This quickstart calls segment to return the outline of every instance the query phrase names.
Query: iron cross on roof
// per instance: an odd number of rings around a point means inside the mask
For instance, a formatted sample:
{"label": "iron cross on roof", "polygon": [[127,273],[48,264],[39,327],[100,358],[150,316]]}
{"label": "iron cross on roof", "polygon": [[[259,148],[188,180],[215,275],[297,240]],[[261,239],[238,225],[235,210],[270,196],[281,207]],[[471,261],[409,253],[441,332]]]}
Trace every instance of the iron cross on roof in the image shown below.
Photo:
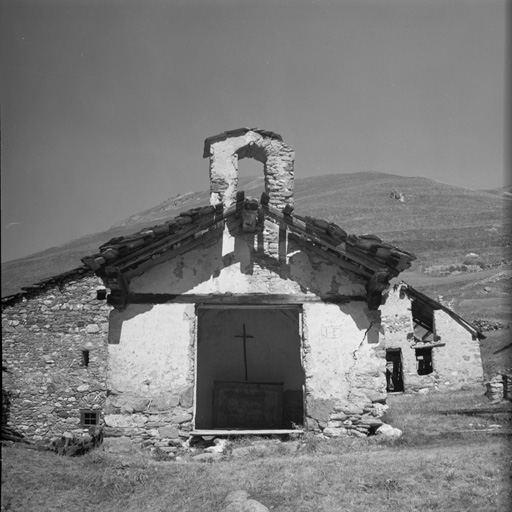
{"label": "iron cross on roof", "polygon": [[246,344],[246,340],[249,338],[253,338],[255,337],[246,333],[246,327],[244,323],[243,325],[243,334],[241,335],[235,335],[236,338],[243,338],[243,352],[244,358],[245,376],[245,380],[248,381],[248,374],[247,359]]}

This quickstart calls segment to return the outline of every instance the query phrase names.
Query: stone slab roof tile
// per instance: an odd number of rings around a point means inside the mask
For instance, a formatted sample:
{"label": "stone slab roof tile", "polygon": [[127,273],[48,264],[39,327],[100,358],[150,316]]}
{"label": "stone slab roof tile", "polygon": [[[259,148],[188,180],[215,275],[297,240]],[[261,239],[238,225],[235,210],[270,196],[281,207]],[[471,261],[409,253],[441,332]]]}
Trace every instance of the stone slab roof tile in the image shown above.
{"label": "stone slab roof tile", "polygon": [[283,141],[282,137],[278,134],[270,131],[256,128],[241,128],[223,132],[214,136],[209,137],[205,139],[204,146],[203,157],[207,159],[210,155],[210,149],[211,145],[217,142],[224,140],[231,137],[235,137],[239,136],[244,135],[250,131],[258,133],[264,137],[273,139]]}
{"label": "stone slab roof tile", "polygon": [[1,302],[3,306],[12,304],[21,300],[24,298],[31,298],[45,292],[45,291],[56,286],[60,286],[67,281],[83,277],[88,274],[92,274],[91,270],[85,266],[81,266],[60,274],[56,275],[44,280],[22,288],[21,292],[15,294],[2,297]]}
{"label": "stone slab roof tile", "polygon": [[347,234],[339,225],[319,219],[294,215],[292,209],[278,210],[268,205],[264,193],[261,203],[252,198],[247,198],[241,190],[237,195],[237,203],[225,211],[222,205],[199,207],[184,212],[162,224],[142,230],[129,236],[115,238],[99,247],[99,253],[82,259],[85,265],[99,274],[103,275],[107,266],[132,266],[132,268],[165,251],[172,251],[173,245],[194,238],[201,230],[213,228],[216,223],[240,211],[246,202],[252,207],[261,207],[266,214],[278,222],[283,222],[306,238],[314,239],[315,243],[326,246],[343,258],[355,259],[358,265],[367,266],[371,273],[383,268],[388,268],[391,274],[397,275],[408,267],[416,257],[412,254],[384,242],[380,238],[373,235],[356,236]]}
{"label": "stone slab roof tile", "polygon": [[[404,282],[401,282],[402,285],[405,292],[412,300],[417,302],[421,308],[429,308],[432,310],[441,310],[448,314],[452,318],[474,336],[475,336],[479,339],[486,339],[485,335],[479,329],[446,306],[426,295]],[[420,310],[421,315],[421,309]]]}

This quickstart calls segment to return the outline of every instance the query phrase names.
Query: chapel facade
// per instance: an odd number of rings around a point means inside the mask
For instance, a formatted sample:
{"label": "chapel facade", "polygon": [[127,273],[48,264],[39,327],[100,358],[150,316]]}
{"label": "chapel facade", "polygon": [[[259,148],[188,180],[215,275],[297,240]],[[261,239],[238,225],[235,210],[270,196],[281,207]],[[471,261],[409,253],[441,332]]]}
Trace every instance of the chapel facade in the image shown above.
{"label": "chapel facade", "polygon": [[[8,342],[12,384],[20,391],[11,408],[11,423],[22,426],[22,388],[29,386],[20,371],[31,351],[49,359],[33,363],[31,389],[46,399],[30,415],[31,426],[23,425],[25,433],[43,438],[60,431],[84,428],[85,413],[91,422],[105,424],[105,435],[122,436],[139,445],[171,449],[190,435],[275,434],[312,431],[333,437],[344,435],[366,436],[380,427],[387,392],[399,391],[386,369],[398,350],[401,368],[419,348],[440,351],[439,339],[414,337],[418,314],[411,315],[411,304],[419,304],[410,287],[394,296],[390,282],[410,266],[415,256],[370,235],[352,236],[333,223],[294,214],[294,150],[273,132],[245,128],[222,133],[205,140],[204,155],[210,162],[210,204],[184,212],[174,219],[127,237],[112,239],[100,247],[98,253],[82,259],[84,266],[60,281],[58,292],[51,283],[5,303],[4,318],[10,330]],[[249,156],[263,163],[265,190],[260,198],[247,197],[238,188],[238,160]],[[460,364],[462,378],[452,377],[448,387],[479,384],[482,378],[477,329],[466,323],[463,330],[470,333],[470,366],[464,357]],[[402,387],[443,387],[444,375],[416,380],[417,367],[410,363],[402,374]],[[44,324],[36,320],[37,333],[27,323],[43,312],[47,313]],[[62,330],[47,322],[52,313],[63,322]],[[446,346],[457,344],[457,339],[444,339]],[[45,424],[44,416],[60,419]],[[86,296],[88,308],[76,295]],[[28,334],[37,334],[29,347]],[[62,296],[70,297],[63,308]],[[87,280],[88,292],[80,288]],[[29,313],[29,304],[39,312]],[[400,327],[393,327],[400,315]],[[74,369],[66,375],[66,365]],[[70,311],[79,313],[71,320]]]}

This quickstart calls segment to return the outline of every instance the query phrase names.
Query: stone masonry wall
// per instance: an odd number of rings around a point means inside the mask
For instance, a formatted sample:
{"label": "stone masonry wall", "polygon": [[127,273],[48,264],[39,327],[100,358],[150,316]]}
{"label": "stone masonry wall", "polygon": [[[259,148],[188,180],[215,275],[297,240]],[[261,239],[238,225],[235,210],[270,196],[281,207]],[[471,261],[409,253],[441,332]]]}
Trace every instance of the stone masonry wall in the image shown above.
{"label": "stone masonry wall", "polygon": [[[107,338],[109,306],[103,301],[97,300],[96,291],[103,286],[99,279],[88,273],[69,277],[61,283],[29,297],[19,297],[4,303],[2,315],[3,351],[3,365],[8,369],[3,374],[3,389],[9,393],[10,407],[8,425],[30,440],[44,442],[68,432],[79,435],[85,431],[80,426],[80,409],[96,410],[102,412],[107,392],[106,386]],[[89,350],[88,366],[84,365],[83,350]]]}
{"label": "stone masonry wall", "polygon": [[294,151],[292,147],[285,144],[279,139],[265,136],[257,132],[250,130],[245,133],[231,136],[210,145],[210,176],[211,204],[222,202],[227,206],[231,205],[235,200],[238,182],[238,160],[246,157],[253,158],[263,163],[264,167],[265,190],[270,196],[269,205],[282,209],[288,204],[293,206],[294,168]]}

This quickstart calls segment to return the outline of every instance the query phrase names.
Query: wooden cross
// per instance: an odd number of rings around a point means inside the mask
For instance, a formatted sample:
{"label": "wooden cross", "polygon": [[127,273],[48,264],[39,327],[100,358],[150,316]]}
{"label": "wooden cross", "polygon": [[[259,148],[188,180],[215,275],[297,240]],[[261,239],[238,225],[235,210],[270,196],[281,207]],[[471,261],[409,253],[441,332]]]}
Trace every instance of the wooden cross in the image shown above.
{"label": "wooden cross", "polygon": [[254,336],[247,334],[246,331],[245,324],[243,324],[243,334],[241,335],[235,335],[235,337],[239,338],[243,338],[243,350],[244,358],[245,376],[245,380],[248,381],[247,357],[246,350],[246,340],[249,338],[254,338]]}

